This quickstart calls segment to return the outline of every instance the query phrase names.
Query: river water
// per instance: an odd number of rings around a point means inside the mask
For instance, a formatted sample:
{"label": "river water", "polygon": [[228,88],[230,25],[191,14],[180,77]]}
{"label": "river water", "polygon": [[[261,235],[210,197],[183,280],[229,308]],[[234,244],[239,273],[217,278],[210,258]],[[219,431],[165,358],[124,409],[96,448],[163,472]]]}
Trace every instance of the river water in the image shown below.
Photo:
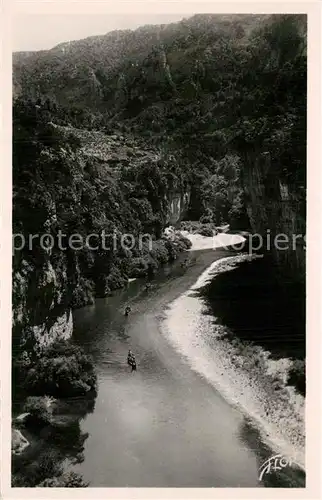
{"label": "river water", "polygon": [[[302,480],[291,471],[278,478],[271,474],[259,481],[259,470],[265,459],[275,453],[262,443],[256,430],[242,413],[228,403],[207,379],[192,369],[186,359],[169,341],[162,328],[167,305],[188,290],[196,281],[199,276],[214,260],[229,256],[227,251],[219,250],[191,252],[190,258],[194,265],[184,271],[178,262],[164,269],[154,281],[154,287],[148,293],[140,280],[130,283],[128,288],[106,299],[97,300],[95,304],[74,312],[74,331],[75,341],[83,346],[87,352],[93,356],[98,374],[98,393],[93,410],[80,420],[81,430],[88,435],[84,443],[83,462],[69,467],[81,474],[90,487],[227,487],[302,486]],[[130,348],[136,354],[138,370],[132,373],[126,362],[127,353]],[[175,318],[181,325],[194,320],[183,316]],[[124,309],[127,304],[131,305],[132,311],[129,317],[124,317]]]}

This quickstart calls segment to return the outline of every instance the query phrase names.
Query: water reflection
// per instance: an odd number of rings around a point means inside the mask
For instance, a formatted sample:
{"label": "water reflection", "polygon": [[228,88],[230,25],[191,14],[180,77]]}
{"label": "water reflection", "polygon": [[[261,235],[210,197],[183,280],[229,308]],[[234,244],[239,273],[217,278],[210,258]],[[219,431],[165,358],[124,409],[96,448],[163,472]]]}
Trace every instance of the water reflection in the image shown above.
{"label": "water reflection", "polygon": [[279,359],[284,357],[304,359],[305,355],[305,283],[293,282],[286,279],[282,280],[269,258],[258,259],[258,260],[242,262],[236,268],[228,269],[216,275],[216,279],[210,281],[198,292],[207,299],[210,313],[217,317],[219,322],[229,328],[238,339],[254,342],[270,352],[272,359]]}

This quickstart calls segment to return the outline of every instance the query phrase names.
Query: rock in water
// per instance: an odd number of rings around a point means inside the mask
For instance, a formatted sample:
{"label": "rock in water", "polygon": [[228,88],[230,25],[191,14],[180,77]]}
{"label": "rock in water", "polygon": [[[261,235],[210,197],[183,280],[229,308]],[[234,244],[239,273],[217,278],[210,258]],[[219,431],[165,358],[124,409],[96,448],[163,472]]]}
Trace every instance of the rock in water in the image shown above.
{"label": "rock in water", "polygon": [[15,421],[19,423],[24,423],[27,418],[30,414],[31,413],[27,412],[21,414],[15,418]]}
{"label": "rock in water", "polygon": [[13,454],[18,455],[19,455],[30,445],[29,441],[25,438],[19,430],[13,428],[12,431],[12,450]]}

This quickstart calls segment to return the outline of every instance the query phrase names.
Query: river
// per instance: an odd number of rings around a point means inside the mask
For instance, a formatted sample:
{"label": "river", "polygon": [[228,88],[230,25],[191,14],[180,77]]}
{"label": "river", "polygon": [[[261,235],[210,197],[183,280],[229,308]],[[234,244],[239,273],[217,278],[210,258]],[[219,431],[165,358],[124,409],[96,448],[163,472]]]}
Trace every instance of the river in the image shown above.
{"label": "river", "polygon": [[[167,310],[167,305],[188,290],[211,263],[229,255],[225,249],[190,252],[190,258],[194,264],[186,270],[182,269],[179,262],[165,268],[154,281],[154,288],[147,293],[141,280],[132,281],[127,288],[106,299],[98,299],[95,304],[74,312],[74,340],[93,356],[98,376],[98,392],[93,410],[81,419],[81,430],[89,435],[84,443],[83,462],[69,467],[81,473],[91,487],[303,487],[303,476],[291,467],[284,469],[283,474],[267,474],[263,480],[259,481],[259,469],[266,458],[275,454],[262,442],[259,434],[245,415],[225,399],[206,378],[193,369],[186,359],[168,340],[162,329],[163,318]],[[139,369],[132,373],[126,362],[128,349],[135,351]],[[131,305],[132,311],[129,317],[124,317],[124,309],[127,304]],[[178,316],[176,320],[183,325],[187,318]]]}

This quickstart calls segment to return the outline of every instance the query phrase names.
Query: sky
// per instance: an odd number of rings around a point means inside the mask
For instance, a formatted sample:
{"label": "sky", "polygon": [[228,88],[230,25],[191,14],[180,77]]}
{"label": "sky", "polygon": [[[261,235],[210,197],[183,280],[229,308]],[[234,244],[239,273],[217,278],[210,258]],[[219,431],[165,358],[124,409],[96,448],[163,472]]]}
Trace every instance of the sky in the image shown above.
{"label": "sky", "polygon": [[182,14],[155,14],[151,13],[147,14],[115,14],[111,15],[103,14],[100,15],[96,14],[91,15],[85,14],[38,14],[16,13],[13,19],[11,30],[12,34],[12,51],[29,51],[49,49],[62,42],[81,39],[94,35],[100,35],[118,29],[135,29],[140,26],[148,24],[165,24],[178,21],[189,16]]}

